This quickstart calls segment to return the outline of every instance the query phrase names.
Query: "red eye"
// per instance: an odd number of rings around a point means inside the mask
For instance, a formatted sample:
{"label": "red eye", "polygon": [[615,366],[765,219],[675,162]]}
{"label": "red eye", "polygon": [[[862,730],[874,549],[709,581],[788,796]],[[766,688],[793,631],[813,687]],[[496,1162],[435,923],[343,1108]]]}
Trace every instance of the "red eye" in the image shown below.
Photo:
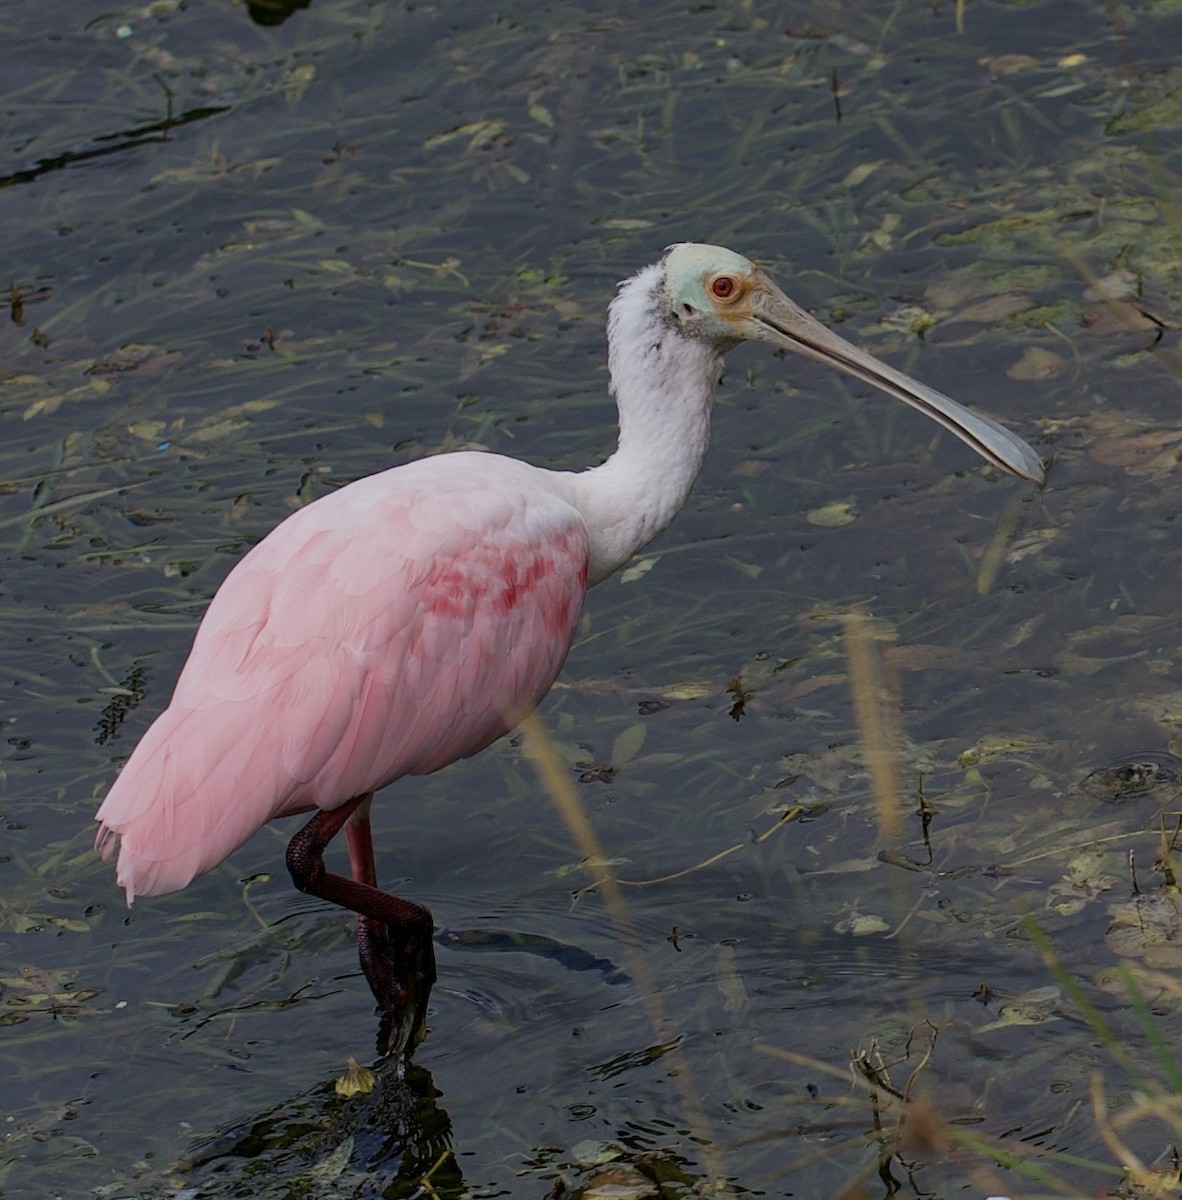
{"label": "red eye", "polygon": [[738,292],[738,282],[731,276],[722,275],[715,278],[711,284],[711,291],[716,298],[726,300],[734,298]]}

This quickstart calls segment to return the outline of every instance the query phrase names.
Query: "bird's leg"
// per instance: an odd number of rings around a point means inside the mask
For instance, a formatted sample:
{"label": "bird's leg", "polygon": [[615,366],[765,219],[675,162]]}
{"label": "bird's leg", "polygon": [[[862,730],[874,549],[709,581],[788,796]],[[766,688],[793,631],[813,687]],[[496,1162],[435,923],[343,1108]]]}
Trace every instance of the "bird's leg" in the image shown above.
{"label": "bird's leg", "polygon": [[[384,1014],[383,1022],[389,1026],[380,1033],[383,1052],[404,1049],[409,1054],[426,1035],[426,1015],[429,993],[436,979],[431,914],[425,907],[390,896],[391,900],[411,911],[396,924],[388,918],[359,914],[357,935],[360,960]],[[345,827],[353,879],[377,889],[377,877],[369,815],[371,795],[367,797],[348,817]],[[380,997],[392,994],[400,998],[396,1011]]]}
{"label": "bird's leg", "polygon": [[[382,1049],[386,1053],[409,1054],[425,1034],[426,1006],[436,974],[432,939],[433,921],[427,908],[377,889],[369,816],[369,794],[355,798],[333,810],[319,811],[289,842],[287,865],[297,889],[347,907],[358,914],[358,942],[361,964],[388,1028]],[[324,849],[342,826],[346,825],[353,879],[327,871],[323,859]]]}

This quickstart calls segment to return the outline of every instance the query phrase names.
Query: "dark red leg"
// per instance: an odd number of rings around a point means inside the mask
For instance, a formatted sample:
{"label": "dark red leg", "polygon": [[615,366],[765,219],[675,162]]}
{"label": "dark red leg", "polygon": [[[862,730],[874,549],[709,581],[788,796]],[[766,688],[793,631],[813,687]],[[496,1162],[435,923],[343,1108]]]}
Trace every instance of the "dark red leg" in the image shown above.
{"label": "dark red leg", "polygon": [[[349,908],[358,914],[358,942],[361,965],[388,1026],[383,1042],[383,1052],[409,1055],[425,1034],[426,1005],[436,976],[432,937],[434,924],[427,908],[377,889],[369,819],[370,794],[354,798],[332,811],[319,811],[288,843],[287,865],[297,889]],[[322,855],[330,840],[346,823],[353,880],[326,870]]]}

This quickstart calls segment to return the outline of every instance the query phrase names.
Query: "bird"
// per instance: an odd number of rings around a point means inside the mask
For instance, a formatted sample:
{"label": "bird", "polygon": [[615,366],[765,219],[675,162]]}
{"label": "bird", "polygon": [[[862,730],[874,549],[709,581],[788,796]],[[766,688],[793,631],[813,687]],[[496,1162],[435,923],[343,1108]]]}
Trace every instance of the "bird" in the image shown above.
{"label": "bird", "polygon": [[[618,410],[618,447],[604,462],[579,472],[555,471],[482,450],[439,453],[362,478],[293,512],[243,556],[209,602],[169,704],[143,735],[97,809],[96,847],[106,859],[119,844],[116,877],[129,902],[177,891],[224,861],[276,817],[313,814],[290,841],[285,861],[297,889],[355,911],[360,962],[382,1016],[378,1042],[384,1053],[407,1057],[425,1034],[428,997],[436,978],[432,918],[428,908],[379,889],[370,821],[373,794],[402,777],[427,774],[477,753],[513,729],[546,695],[567,658],[588,589],[608,578],[669,524],[687,500],[707,450],[713,398],[727,352],[743,341],[760,342],[837,368],[913,406],[954,433],[992,465],[1042,487],[1046,473],[1037,452],[1003,426],[898,371],[832,332],[789,299],[760,265],[724,247],[681,242],[619,286],[606,320],[610,385]],[[344,827],[350,876],[328,871],[323,852]]]}

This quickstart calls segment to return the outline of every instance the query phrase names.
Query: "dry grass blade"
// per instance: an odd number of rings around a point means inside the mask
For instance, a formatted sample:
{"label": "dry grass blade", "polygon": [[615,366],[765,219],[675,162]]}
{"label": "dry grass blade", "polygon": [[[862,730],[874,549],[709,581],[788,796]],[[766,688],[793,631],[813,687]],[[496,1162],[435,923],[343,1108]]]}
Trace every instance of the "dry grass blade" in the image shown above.
{"label": "dry grass blade", "polygon": [[854,609],[844,615],[843,624],[856,721],[862,738],[876,803],[880,835],[894,842],[901,836],[902,824],[900,806],[901,782],[898,769],[900,738],[898,714],[900,688],[898,674],[890,668],[878,645],[883,641],[894,642],[894,633],[872,619],[864,610]]}
{"label": "dry grass blade", "polygon": [[688,1125],[701,1150],[708,1176],[720,1186],[726,1175],[697,1092],[690,1067],[673,1024],[665,1008],[658,985],[644,953],[619,885],[606,866],[608,861],[562,761],[536,713],[528,715],[520,725],[524,753],[536,771],[541,784],[565,822],[587,870],[603,899],[625,957],[626,968],[642,994],[657,1040],[672,1044],[668,1054],[677,1065],[672,1071]]}

